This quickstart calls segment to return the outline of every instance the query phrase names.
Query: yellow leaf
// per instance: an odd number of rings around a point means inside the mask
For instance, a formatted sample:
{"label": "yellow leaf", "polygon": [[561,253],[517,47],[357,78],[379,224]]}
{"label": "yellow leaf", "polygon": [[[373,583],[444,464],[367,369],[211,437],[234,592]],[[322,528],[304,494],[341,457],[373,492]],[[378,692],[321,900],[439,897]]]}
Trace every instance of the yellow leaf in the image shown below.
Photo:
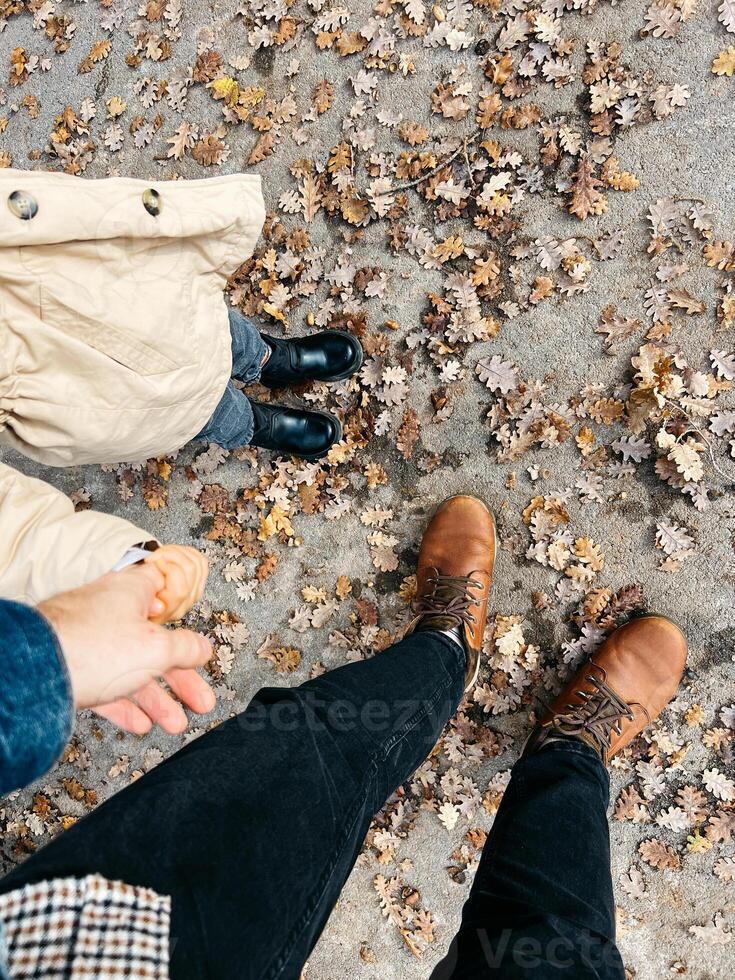
{"label": "yellow leaf", "polygon": [[687,711],[684,716],[685,721],[688,726],[700,726],[704,719],[704,712],[702,706],[699,704],[693,704]]}
{"label": "yellow leaf", "polygon": [[693,835],[689,835],[687,838],[687,850],[692,853],[704,853],[712,848],[712,842],[705,838],[701,837],[699,829],[696,829]]}
{"label": "yellow leaf", "polygon": [[95,43],[91,49],[89,57],[95,63],[107,58],[112,48],[112,42],[109,40],[104,40]]}
{"label": "yellow leaf", "polygon": [[544,299],[549,297],[553,291],[554,284],[552,279],[546,276],[537,276],[533,283],[533,289],[529,297],[529,301],[532,305],[536,305]]}
{"label": "yellow leaf", "polygon": [[575,438],[577,445],[584,457],[588,456],[594,451],[596,439],[594,433],[588,426],[584,426],[579,431]]}
{"label": "yellow leaf", "polygon": [[229,107],[237,104],[240,94],[239,84],[234,79],[224,76],[214,80],[210,85],[214,98],[218,100],[224,100]]}
{"label": "yellow leaf", "polygon": [[22,76],[25,72],[27,63],[24,49],[20,47],[16,47],[11,53],[10,61],[13,66],[13,74],[18,77]]}
{"label": "yellow leaf", "polygon": [[327,597],[325,589],[309,585],[302,588],[301,593],[305,601],[314,604],[326,602]]}
{"label": "yellow leaf", "polygon": [[327,460],[330,465],[338,465],[346,461],[354,451],[353,446],[348,442],[344,440],[335,444],[331,447],[327,456]]}
{"label": "yellow leaf", "polygon": [[619,162],[617,158],[611,156],[606,160],[601,169],[601,176],[604,183],[608,186],[618,191],[629,192],[636,189],[640,186],[639,180],[631,173],[627,171],[621,171],[619,168]]}
{"label": "yellow leaf", "polygon": [[717,75],[722,76],[733,76],[735,73],[735,46],[731,46],[719,53],[712,63],[712,72]]}
{"label": "yellow leaf", "polygon": [[265,541],[283,530],[289,537],[294,535],[294,529],[287,514],[277,505],[275,505],[268,516],[260,519],[260,524],[258,536],[258,540]]}
{"label": "yellow leaf", "polygon": [[265,89],[259,86],[249,86],[239,91],[239,104],[248,108],[253,108],[259,104],[265,97]]}
{"label": "yellow leaf", "polygon": [[265,303],[263,306],[263,311],[272,317],[285,325],[287,321],[286,317],[282,311],[270,303]]}
{"label": "yellow leaf", "polygon": [[446,239],[436,244],[433,249],[434,257],[442,264],[452,259],[457,258],[464,252],[464,244],[461,236],[451,236]]}
{"label": "yellow leaf", "polygon": [[127,103],[125,102],[117,96],[114,96],[106,102],[106,106],[109,118],[113,119],[119,117],[127,109]]}
{"label": "yellow leaf", "polygon": [[337,34],[324,31],[320,31],[316,37],[316,45],[321,50],[331,47]]}
{"label": "yellow leaf", "polygon": [[333,174],[340,170],[349,169],[352,163],[352,154],[351,147],[346,143],[341,143],[332,148],[327,166],[328,171]]}
{"label": "yellow leaf", "polygon": [[491,252],[488,257],[475,259],[472,277],[473,285],[478,286],[488,285],[492,281],[496,279],[500,273],[501,267],[499,263],[495,252]]}

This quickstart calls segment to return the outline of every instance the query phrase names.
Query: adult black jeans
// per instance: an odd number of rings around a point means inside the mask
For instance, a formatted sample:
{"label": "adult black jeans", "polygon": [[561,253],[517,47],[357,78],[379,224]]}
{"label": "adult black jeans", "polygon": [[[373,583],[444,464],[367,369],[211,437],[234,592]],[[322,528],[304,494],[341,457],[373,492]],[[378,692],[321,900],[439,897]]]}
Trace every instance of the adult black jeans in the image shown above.
{"label": "adult black jeans", "polygon": [[[1,880],[0,893],[45,878],[94,874],[150,887],[172,897],[172,980],[296,980],[325,924],[359,852],[373,814],[426,757],[462,697],[465,657],[459,646],[441,633],[419,632],[369,660],[347,665],[294,688],[265,688],[257,694],[245,712],[200,737],[95,810]],[[576,963],[581,963],[581,944],[590,936],[615,953],[606,821],[606,772],[585,746],[553,746],[518,764],[496,820],[465,912],[461,933],[435,976],[459,978],[498,976],[623,977],[618,957],[610,970],[546,967],[543,950],[529,969],[510,962],[521,938],[566,938]],[[493,947],[509,936],[500,968],[487,955],[486,937]]]}
{"label": "adult black jeans", "polygon": [[487,977],[501,977],[505,980],[624,980],[625,972],[615,941],[615,914],[610,865],[609,831],[606,814],[609,798],[609,774],[593,749],[580,741],[548,742],[541,750],[517,761],[486,843],[470,894],[464,907],[461,925],[445,959],[435,968],[430,980],[470,980]]}

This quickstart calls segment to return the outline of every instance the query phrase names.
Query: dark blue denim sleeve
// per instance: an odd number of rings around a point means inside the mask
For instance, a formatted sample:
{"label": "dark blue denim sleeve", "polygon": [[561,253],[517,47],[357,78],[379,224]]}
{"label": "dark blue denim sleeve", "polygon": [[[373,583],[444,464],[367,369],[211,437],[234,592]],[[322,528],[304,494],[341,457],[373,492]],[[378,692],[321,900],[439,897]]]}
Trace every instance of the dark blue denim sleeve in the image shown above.
{"label": "dark blue denim sleeve", "polygon": [[0,600],[0,795],[27,785],[50,768],[63,749],[72,731],[74,714],[72,694],[65,663],[56,635],[45,619],[33,609],[22,604]]}

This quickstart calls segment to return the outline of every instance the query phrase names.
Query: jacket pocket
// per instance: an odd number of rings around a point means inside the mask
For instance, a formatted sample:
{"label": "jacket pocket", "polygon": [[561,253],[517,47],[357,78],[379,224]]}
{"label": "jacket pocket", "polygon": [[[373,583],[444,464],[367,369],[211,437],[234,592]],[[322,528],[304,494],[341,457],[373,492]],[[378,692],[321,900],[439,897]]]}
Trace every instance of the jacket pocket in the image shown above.
{"label": "jacket pocket", "polygon": [[44,322],[97,351],[141,376],[150,376],[174,371],[183,366],[169,358],[160,350],[149,345],[145,341],[111,322],[104,309],[85,311],[79,309],[80,304],[69,305],[53,291],[40,283],[40,315]]}

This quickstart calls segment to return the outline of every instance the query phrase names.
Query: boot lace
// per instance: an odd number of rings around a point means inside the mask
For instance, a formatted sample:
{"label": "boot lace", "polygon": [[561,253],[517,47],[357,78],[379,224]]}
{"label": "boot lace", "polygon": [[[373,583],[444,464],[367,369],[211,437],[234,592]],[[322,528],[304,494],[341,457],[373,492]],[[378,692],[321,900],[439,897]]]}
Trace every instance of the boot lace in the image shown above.
{"label": "boot lace", "polygon": [[477,597],[472,595],[471,589],[482,589],[482,583],[469,576],[447,576],[436,573],[426,578],[427,591],[419,598],[416,607],[417,614],[423,616],[432,615],[454,617],[458,623],[476,624],[476,618],[469,610],[470,606],[478,602]]}
{"label": "boot lace", "polygon": [[631,708],[604,680],[591,673],[586,675],[585,681],[592,686],[593,691],[578,689],[573,694],[583,700],[580,704],[567,704],[564,712],[555,714],[551,721],[547,723],[549,728],[571,736],[586,734],[593,739],[603,755],[609,750],[612,734],[621,735],[621,724],[623,720],[634,720],[634,714]]}

